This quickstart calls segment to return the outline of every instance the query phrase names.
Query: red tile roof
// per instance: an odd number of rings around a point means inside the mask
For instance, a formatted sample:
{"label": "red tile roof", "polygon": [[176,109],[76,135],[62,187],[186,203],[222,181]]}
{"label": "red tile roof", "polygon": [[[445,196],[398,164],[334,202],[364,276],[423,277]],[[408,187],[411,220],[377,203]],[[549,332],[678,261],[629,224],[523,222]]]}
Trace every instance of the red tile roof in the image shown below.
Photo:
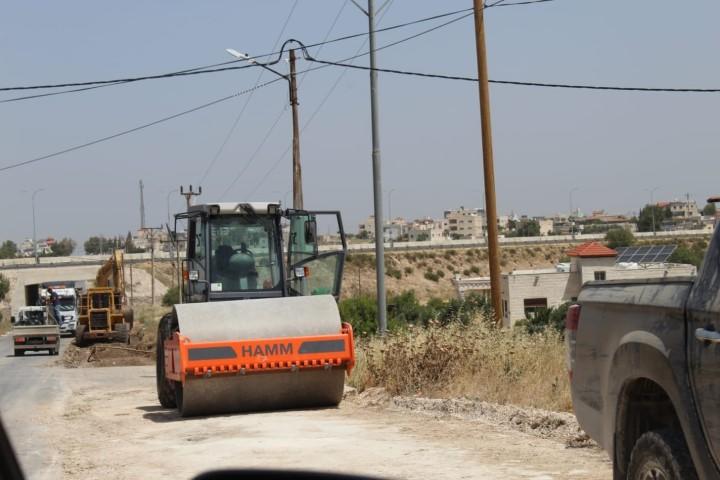
{"label": "red tile roof", "polygon": [[614,257],[618,255],[618,252],[605,246],[598,242],[588,242],[571,249],[567,253],[567,255],[573,257],[589,258],[598,257]]}

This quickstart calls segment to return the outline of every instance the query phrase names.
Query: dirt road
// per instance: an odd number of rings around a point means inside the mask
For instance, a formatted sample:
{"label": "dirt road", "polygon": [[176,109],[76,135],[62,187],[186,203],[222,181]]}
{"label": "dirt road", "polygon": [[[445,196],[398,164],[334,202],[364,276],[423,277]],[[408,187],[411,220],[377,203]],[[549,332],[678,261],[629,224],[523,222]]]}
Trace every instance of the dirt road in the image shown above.
{"label": "dirt road", "polygon": [[[158,405],[154,389],[154,368],[149,366],[69,369],[56,366],[50,357],[15,358],[2,355],[0,359],[0,389],[3,393],[2,415],[30,478],[185,479],[206,470],[224,467],[257,467],[300,468],[368,474],[389,478],[605,479],[612,476],[605,454],[595,449],[567,449],[562,442],[540,438],[486,422],[433,417],[416,413],[369,407],[362,400],[351,397],[337,409],[308,410],[184,419]],[[22,385],[11,370],[27,376]],[[27,414],[30,422],[23,421],[22,414]]]}

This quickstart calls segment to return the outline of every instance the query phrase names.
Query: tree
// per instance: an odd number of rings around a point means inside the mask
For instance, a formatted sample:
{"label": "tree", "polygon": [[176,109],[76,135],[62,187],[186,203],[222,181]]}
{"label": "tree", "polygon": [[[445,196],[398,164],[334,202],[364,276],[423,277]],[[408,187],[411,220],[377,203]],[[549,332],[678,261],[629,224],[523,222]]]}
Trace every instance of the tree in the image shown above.
{"label": "tree", "polygon": [[703,208],[702,213],[705,216],[715,216],[717,211],[714,203],[709,203]]}
{"label": "tree", "polygon": [[4,275],[0,274],[0,301],[4,300],[10,288],[10,283],[9,281]]}
{"label": "tree", "polygon": [[92,255],[108,253],[112,250],[115,244],[115,240],[106,238],[103,236],[93,236],[88,239],[84,244],[84,249],[87,255]]}
{"label": "tree", "polygon": [[70,238],[64,238],[61,240],[57,241],[53,244],[51,248],[52,252],[52,256],[70,256],[74,250],[76,245],[76,242]]}
{"label": "tree", "polygon": [[685,245],[678,246],[671,256],[667,259],[669,263],[686,264],[693,265],[699,269],[704,257],[706,248],[703,248],[702,245],[696,243],[690,248]]}
{"label": "tree", "polygon": [[635,238],[633,234],[630,230],[623,228],[611,228],[607,233],[605,239],[608,245],[608,247],[614,249],[620,247],[625,247],[633,245],[635,242]]}
{"label": "tree", "polygon": [[660,226],[664,220],[672,218],[672,214],[669,207],[663,207],[656,205],[648,205],[641,209],[638,219],[638,231],[643,232],[649,232],[653,231],[653,211],[654,213],[654,222],[656,231],[660,229]]}
{"label": "tree", "polygon": [[540,236],[540,226],[538,221],[534,220],[522,220],[518,222],[513,222],[511,221],[514,227],[514,232],[509,235],[515,237],[531,237]]}
{"label": "tree", "polygon": [[5,240],[0,247],[0,259],[15,258],[17,255],[17,246],[14,242],[10,240]]}
{"label": "tree", "polygon": [[144,253],[146,249],[139,248],[135,246],[130,232],[128,232],[124,242],[124,246],[126,253]]}
{"label": "tree", "polygon": [[425,232],[422,232],[417,235],[416,241],[428,241],[429,239],[429,234]]}

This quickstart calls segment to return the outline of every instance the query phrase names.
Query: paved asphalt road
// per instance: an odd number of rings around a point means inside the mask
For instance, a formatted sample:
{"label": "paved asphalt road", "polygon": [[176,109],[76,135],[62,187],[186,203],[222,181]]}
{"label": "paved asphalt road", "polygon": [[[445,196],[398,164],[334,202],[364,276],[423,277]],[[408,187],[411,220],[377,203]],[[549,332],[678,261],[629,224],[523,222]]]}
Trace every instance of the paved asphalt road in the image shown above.
{"label": "paved asphalt road", "polygon": [[[60,356],[51,356],[44,352],[30,352],[20,357],[14,357],[11,336],[0,336],[0,415],[16,451],[21,453],[20,460],[27,477],[34,479],[54,479],[62,477],[61,464],[58,449],[48,443],[46,428],[49,415],[63,415],[63,400],[68,398],[70,392],[62,380],[63,368],[53,368]],[[71,339],[62,339],[61,350],[69,343]]]}

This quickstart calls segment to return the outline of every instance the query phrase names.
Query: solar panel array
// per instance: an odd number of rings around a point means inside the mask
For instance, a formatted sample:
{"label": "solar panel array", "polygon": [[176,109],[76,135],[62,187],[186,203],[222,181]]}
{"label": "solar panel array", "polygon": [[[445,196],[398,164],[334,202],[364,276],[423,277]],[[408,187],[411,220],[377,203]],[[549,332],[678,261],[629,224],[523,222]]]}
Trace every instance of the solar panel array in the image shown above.
{"label": "solar panel array", "polygon": [[662,245],[658,246],[649,246],[621,247],[617,248],[618,256],[616,260],[617,263],[665,263],[677,248],[677,245]]}

